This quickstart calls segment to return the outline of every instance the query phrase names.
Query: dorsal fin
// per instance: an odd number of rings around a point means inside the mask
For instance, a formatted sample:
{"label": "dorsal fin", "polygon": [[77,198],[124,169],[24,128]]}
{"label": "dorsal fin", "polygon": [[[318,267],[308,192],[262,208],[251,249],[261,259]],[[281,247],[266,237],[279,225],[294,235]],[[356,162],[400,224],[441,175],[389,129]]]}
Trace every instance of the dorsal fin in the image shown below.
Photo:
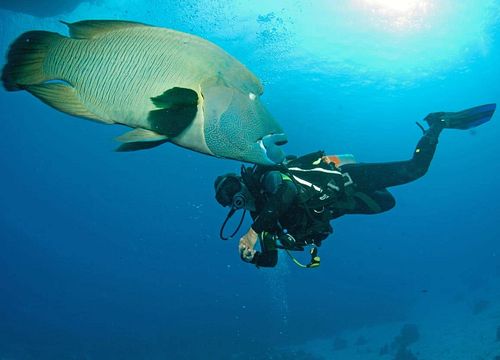
{"label": "dorsal fin", "polygon": [[134,27],[143,27],[150,26],[145,24],[137,22],[122,21],[116,20],[86,20],[78,22],[70,23],[62,21],[60,22],[68,26],[70,33],[71,38],[78,39],[90,39],[97,36],[114,31]]}

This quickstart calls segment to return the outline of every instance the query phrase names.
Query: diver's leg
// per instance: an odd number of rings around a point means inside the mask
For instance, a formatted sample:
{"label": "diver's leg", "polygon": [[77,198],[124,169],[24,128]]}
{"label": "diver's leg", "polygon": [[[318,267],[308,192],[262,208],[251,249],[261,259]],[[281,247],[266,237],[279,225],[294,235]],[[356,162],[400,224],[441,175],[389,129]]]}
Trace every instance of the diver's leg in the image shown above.
{"label": "diver's leg", "polygon": [[341,167],[341,171],[349,174],[357,189],[361,191],[370,192],[383,189],[389,187],[405,184],[415,180],[423,176],[427,171],[434,155],[438,141],[439,135],[444,127],[441,123],[435,123],[427,130],[419,141],[413,154],[412,159],[405,161],[378,163],[365,163],[347,164]]}
{"label": "diver's leg", "polygon": [[394,196],[386,189],[371,191],[363,192],[357,192],[352,195],[354,202],[351,206],[343,208],[337,207],[335,206],[328,209],[329,220],[332,220],[347,214],[377,214],[388,211],[394,207],[396,203]]}
{"label": "diver's leg", "polygon": [[423,136],[420,140],[411,159],[407,161],[365,164],[350,164],[342,166],[341,170],[350,174],[351,178],[360,190],[365,191],[371,191],[380,190],[384,188],[408,183],[422,177],[427,171],[434,155],[438,140],[439,135],[444,128],[449,129],[453,129],[464,130],[476,127],[489,121],[495,112],[496,104],[487,104],[456,112],[444,112],[430,113],[424,120],[429,124],[429,129],[425,131]]}

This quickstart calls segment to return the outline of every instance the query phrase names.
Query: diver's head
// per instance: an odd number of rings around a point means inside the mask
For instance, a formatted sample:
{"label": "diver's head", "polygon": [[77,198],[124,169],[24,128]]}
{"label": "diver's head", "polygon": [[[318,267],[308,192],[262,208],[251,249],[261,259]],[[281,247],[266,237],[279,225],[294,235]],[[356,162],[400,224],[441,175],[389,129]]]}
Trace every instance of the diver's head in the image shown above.
{"label": "diver's head", "polygon": [[229,173],[217,177],[214,183],[215,195],[216,199],[218,203],[225,207],[232,205],[233,201],[233,196],[239,192],[242,188],[241,179],[239,176],[233,173]]}
{"label": "diver's head", "polygon": [[[229,206],[231,207],[228,214],[221,227],[220,232],[220,239],[227,240],[234,237],[239,230],[243,222],[247,210],[255,211],[255,202],[253,198],[244,183],[241,177],[233,173],[228,173],[228,174],[217,177],[214,184],[215,192],[215,196],[218,203],[225,207]],[[230,218],[234,215],[236,211],[242,209],[243,209],[242,215],[238,225],[231,235],[227,236],[224,235],[224,230]]]}
{"label": "diver's head", "polygon": [[218,203],[225,207],[230,206],[233,210],[241,209],[254,210],[254,200],[247,188],[244,184],[240,176],[233,173],[229,173],[218,177],[217,177],[214,184],[215,192],[215,196]]}

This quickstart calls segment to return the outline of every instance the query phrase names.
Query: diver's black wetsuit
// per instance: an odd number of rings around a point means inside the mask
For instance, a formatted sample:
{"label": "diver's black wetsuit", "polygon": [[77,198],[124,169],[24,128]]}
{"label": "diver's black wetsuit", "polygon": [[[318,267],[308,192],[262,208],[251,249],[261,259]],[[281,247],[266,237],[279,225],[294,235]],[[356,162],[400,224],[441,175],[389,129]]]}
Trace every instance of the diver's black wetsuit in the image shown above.
{"label": "diver's black wetsuit", "polygon": [[[277,248],[301,250],[305,244],[319,245],[333,230],[330,225],[331,220],[346,214],[375,214],[389,210],[395,206],[395,199],[386,188],[408,183],[421,177],[426,173],[433,158],[440,133],[444,129],[468,130],[490,121],[496,109],[496,103],[482,105],[455,112],[436,112],[428,114],[424,119],[429,127],[424,133],[418,143],[412,158],[406,161],[378,163],[335,164],[338,159],[328,157],[321,151],[305,155],[285,162],[284,166],[267,168],[259,166],[251,169],[243,167],[240,178],[235,174],[220,175],[214,183],[217,201],[224,206],[233,206],[225,222],[238,208],[255,209],[251,213],[254,222],[251,229],[240,240],[240,255],[244,261],[250,261],[258,266],[275,266],[277,262]],[[317,250],[313,247],[311,263],[305,267],[315,267],[319,265]],[[253,247],[257,239],[261,240],[262,252],[254,252]]]}
{"label": "diver's black wetsuit", "polygon": [[365,203],[358,201],[355,209],[337,213],[335,217],[341,216],[345,214],[369,214],[383,212],[389,210],[395,206],[395,198],[388,192],[386,188],[405,184],[413,181],[425,175],[429,167],[434,155],[438,141],[438,137],[443,128],[439,126],[433,126],[427,130],[419,141],[413,154],[412,159],[404,161],[377,163],[363,163],[347,164],[341,167],[341,171],[349,174],[358,190],[367,194],[377,202],[382,211],[375,212],[371,209],[367,207]]}
{"label": "diver's black wetsuit", "polygon": [[[433,126],[427,130],[419,141],[411,160],[403,161],[379,163],[359,163],[342,165],[339,169],[342,173],[348,173],[353,181],[356,191],[364,193],[377,204],[375,208],[361,198],[355,198],[355,205],[349,208],[338,207],[334,206],[320,213],[313,213],[314,220],[297,202],[297,188],[293,181],[283,181],[280,172],[273,170],[266,172],[260,177],[259,182],[264,194],[265,201],[257,202],[255,211],[251,213],[254,222],[252,226],[253,230],[259,234],[263,232],[278,233],[286,229],[288,233],[293,235],[299,244],[314,244],[319,245],[332,231],[329,221],[345,214],[375,214],[389,210],[395,206],[395,199],[386,188],[408,183],[422,177],[427,171],[435,153],[438,137],[442,129],[442,126]],[[259,266],[273,266],[277,260],[277,251],[273,250],[267,254],[261,254],[255,261]],[[261,256],[267,255],[266,260]]]}

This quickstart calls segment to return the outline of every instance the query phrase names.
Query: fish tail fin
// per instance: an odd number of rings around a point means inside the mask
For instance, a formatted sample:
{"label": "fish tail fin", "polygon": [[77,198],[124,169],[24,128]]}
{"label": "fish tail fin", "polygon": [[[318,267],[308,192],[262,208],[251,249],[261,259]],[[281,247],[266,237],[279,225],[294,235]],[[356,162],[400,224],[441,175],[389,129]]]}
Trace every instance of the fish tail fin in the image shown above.
{"label": "fish tail fin", "polygon": [[44,71],[43,66],[50,48],[59,41],[65,37],[54,32],[40,31],[30,31],[22,34],[11,44],[7,57],[7,63],[3,68],[1,77],[3,85],[7,91],[13,91],[22,90],[26,85],[40,84],[48,80],[50,80]]}

